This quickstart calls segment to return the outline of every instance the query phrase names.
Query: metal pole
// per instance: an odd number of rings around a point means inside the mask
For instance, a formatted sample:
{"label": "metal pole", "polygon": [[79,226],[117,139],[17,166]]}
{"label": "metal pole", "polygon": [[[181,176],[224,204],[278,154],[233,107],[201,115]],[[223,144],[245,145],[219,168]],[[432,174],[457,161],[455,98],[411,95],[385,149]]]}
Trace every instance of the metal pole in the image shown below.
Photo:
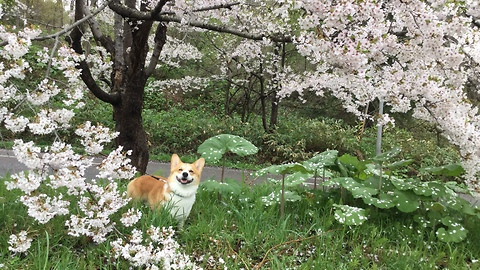
{"label": "metal pole", "polygon": [[[383,127],[380,123],[377,127],[377,131],[376,150],[376,155],[380,155],[382,151],[381,152],[382,137]],[[382,117],[383,113],[384,102],[383,99],[379,99],[379,117]]]}

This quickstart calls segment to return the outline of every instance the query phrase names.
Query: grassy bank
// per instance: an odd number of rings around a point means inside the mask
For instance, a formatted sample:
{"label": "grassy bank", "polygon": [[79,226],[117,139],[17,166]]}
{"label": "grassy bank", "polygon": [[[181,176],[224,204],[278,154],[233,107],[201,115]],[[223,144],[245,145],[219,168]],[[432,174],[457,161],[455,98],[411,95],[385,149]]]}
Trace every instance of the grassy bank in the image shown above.
{"label": "grassy bank", "polygon": [[[174,239],[180,244],[180,251],[187,255],[196,265],[206,269],[480,269],[480,245],[480,228],[466,221],[469,238],[461,243],[446,243],[438,241],[433,231],[422,227],[400,212],[369,209],[369,220],[360,226],[345,226],[335,221],[332,204],[339,202],[341,197],[337,190],[328,191],[296,189],[301,196],[301,201],[287,203],[284,218],[280,218],[277,205],[265,206],[261,198],[270,194],[274,189],[273,185],[263,184],[254,186],[243,185],[237,195],[227,196],[201,188],[189,219],[183,230],[176,232]],[[113,256],[110,242],[119,237],[120,232],[130,239],[130,229],[124,228],[117,222],[118,233],[112,233],[103,244],[95,244],[87,237],[73,237],[66,234],[65,221],[67,217],[57,217],[46,225],[39,225],[28,216],[25,208],[19,202],[18,193],[5,190],[5,185],[0,183],[0,269],[128,269],[129,265],[126,261]],[[148,207],[140,206],[144,217],[134,226],[146,233],[150,225],[161,226],[175,226],[175,222],[164,213],[160,214],[153,213]],[[7,249],[9,235],[25,229],[33,239],[31,248],[25,253],[15,255]]]}

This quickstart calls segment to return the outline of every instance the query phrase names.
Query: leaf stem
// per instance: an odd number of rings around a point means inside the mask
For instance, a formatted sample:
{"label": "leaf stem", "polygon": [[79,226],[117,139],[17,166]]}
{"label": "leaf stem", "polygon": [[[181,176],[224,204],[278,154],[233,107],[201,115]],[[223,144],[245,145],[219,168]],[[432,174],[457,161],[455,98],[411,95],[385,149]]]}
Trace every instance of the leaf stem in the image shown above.
{"label": "leaf stem", "polygon": [[281,197],[280,214],[281,218],[285,217],[284,216],[284,209],[285,199],[284,194],[285,196],[285,173],[283,173],[282,176],[282,185],[281,192],[282,190]]}

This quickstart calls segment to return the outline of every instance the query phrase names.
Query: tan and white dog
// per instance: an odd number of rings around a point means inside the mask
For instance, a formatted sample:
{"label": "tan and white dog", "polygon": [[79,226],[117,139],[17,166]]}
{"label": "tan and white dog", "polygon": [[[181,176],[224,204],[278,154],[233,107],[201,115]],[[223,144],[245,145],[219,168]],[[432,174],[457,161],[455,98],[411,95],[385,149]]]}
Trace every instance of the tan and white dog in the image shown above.
{"label": "tan and white dog", "polygon": [[173,154],[171,160],[171,170],[168,178],[158,176],[146,175],[141,176],[131,181],[127,187],[127,196],[135,200],[143,200],[147,201],[152,209],[165,205],[169,206],[171,215],[179,221],[178,227],[183,227],[185,220],[189,215],[195,200],[196,194],[200,181],[201,175],[205,162],[204,158],[200,158],[192,164],[183,163],[177,154]]}

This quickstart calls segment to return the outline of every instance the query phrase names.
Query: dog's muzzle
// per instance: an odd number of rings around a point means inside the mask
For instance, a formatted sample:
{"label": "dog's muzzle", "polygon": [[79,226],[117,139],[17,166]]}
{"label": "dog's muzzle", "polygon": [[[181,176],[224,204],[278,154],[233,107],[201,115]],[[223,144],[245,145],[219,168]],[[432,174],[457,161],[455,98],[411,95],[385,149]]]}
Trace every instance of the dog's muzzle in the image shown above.
{"label": "dog's muzzle", "polygon": [[185,173],[181,175],[177,175],[176,179],[177,179],[178,182],[184,185],[188,184],[192,182],[193,182],[194,178],[193,177],[189,177],[187,172],[186,176]]}

